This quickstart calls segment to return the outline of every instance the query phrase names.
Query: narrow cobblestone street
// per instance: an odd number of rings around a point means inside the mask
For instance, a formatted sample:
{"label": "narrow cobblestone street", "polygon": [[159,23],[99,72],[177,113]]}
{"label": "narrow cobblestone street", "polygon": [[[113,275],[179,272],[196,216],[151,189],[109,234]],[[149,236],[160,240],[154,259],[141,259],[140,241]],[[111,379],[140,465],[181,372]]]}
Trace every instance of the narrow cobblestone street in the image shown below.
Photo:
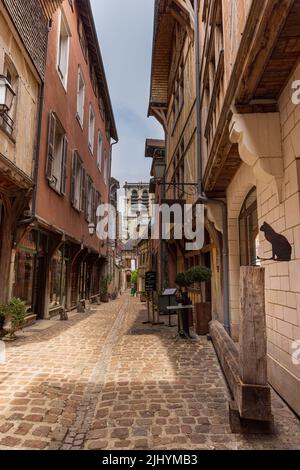
{"label": "narrow cobblestone street", "polygon": [[0,366],[0,449],[172,449],[300,449],[300,425],[298,419],[274,393],[273,402],[276,430],[276,436],[241,436],[231,434],[228,421],[227,404],[228,392],[212,344],[202,337],[198,342],[174,341],[175,329],[142,325],[146,317],[145,307],[137,300],[124,296],[114,302],[96,307],[91,314],[74,314],[68,322],[51,321],[39,323],[20,333],[18,341],[7,345],[7,364]]}

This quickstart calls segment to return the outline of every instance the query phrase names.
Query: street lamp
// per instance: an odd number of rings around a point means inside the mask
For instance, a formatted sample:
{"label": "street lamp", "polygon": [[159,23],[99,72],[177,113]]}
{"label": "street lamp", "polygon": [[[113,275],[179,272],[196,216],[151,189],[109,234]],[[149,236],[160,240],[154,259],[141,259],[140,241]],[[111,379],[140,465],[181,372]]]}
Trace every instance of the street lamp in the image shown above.
{"label": "street lamp", "polygon": [[13,100],[16,95],[12,88],[11,84],[8,80],[4,75],[0,75],[0,114],[3,114],[9,111],[11,108]]}
{"label": "street lamp", "polygon": [[90,223],[88,227],[90,236],[92,237],[95,233],[95,230],[96,228],[94,223]]}

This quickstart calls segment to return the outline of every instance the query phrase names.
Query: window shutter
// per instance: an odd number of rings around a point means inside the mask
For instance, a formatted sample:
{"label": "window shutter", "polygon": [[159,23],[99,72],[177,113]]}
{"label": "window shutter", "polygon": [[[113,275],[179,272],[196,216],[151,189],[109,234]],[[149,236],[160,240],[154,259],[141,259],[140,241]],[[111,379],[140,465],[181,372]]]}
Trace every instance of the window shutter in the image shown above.
{"label": "window shutter", "polygon": [[71,202],[74,207],[76,206],[75,195],[76,176],[77,166],[77,155],[76,150],[73,155],[72,169],[71,188]]}
{"label": "window shutter", "polygon": [[85,205],[85,218],[87,222],[89,218],[89,208],[90,190],[90,178],[87,174],[86,177],[86,188]]}
{"label": "window shutter", "polygon": [[55,136],[56,120],[55,116],[53,112],[51,112],[49,116],[48,140],[47,158],[46,169],[46,178],[50,181],[51,181],[53,172],[54,154],[55,144]]}
{"label": "window shutter", "polygon": [[96,207],[97,203],[96,198],[96,191],[94,187],[93,188],[93,197],[92,214],[92,221],[96,226]]}
{"label": "window shutter", "polygon": [[84,168],[82,166],[82,170],[81,189],[81,206],[80,208],[81,210],[85,215],[86,209],[86,172]]}
{"label": "window shutter", "polygon": [[62,173],[61,188],[61,192],[64,196],[66,193],[67,171],[68,155],[68,141],[66,136],[64,136],[63,141],[62,163]]}

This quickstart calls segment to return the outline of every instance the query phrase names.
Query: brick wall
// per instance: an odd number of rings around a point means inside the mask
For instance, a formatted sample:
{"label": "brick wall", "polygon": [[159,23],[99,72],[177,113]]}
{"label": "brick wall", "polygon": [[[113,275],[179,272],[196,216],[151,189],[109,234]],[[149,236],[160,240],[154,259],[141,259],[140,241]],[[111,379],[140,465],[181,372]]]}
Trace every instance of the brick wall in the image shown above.
{"label": "brick wall", "polygon": [[25,47],[42,79],[44,79],[47,47],[47,22],[45,18],[41,7],[39,1],[35,0],[2,0],[21,38]]}

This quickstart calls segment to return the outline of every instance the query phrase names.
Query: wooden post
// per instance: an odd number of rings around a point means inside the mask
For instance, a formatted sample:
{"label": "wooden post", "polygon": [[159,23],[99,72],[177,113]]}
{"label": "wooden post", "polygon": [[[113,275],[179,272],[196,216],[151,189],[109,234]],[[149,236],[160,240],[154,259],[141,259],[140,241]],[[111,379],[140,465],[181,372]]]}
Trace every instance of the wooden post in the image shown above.
{"label": "wooden post", "polygon": [[239,359],[239,367],[241,380],[244,384],[253,385],[267,385],[267,351],[266,328],[265,301],[265,272],[264,268],[254,267],[241,267],[240,291],[241,305],[241,319],[239,345],[240,350]]}

